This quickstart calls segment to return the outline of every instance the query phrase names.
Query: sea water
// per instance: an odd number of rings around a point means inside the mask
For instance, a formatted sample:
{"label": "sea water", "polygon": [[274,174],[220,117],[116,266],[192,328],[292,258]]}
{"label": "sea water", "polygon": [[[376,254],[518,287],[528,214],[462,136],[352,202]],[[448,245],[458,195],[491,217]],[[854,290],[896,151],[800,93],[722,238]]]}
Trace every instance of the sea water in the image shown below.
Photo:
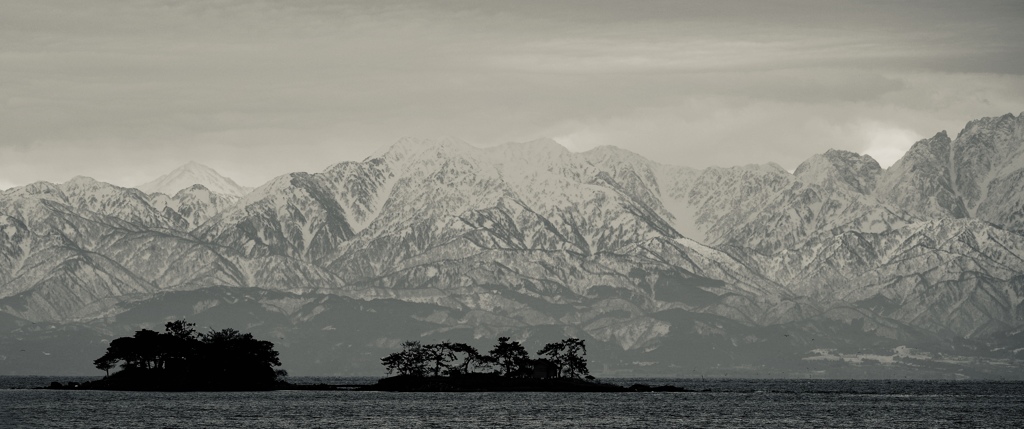
{"label": "sea water", "polygon": [[[614,380],[609,381],[627,385],[638,382],[654,385],[670,384],[698,391],[665,393],[404,393],[341,391],[208,392],[133,392],[9,389],[0,390],[0,427],[65,428],[146,428],[241,427],[250,428],[363,427],[386,428],[429,427],[489,427],[530,428],[587,427],[626,428],[655,427],[856,427],[1024,427],[1024,383],[960,381],[696,380]],[[0,377],[0,387],[25,387],[28,377]],[[299,379],[293,381],[314,381],[341,385],[369,381],[365,379]],[[42,377],[34,385],[47,385],[53,377]]]}

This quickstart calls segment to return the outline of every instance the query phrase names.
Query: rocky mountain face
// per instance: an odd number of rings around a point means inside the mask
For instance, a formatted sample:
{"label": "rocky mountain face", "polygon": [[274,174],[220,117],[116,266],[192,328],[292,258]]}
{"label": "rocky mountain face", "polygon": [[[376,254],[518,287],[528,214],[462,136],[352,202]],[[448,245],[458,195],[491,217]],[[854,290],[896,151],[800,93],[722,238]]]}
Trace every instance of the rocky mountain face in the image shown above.
{"label": "rocky mountain face", "polygon": [[174,219],[178,225],[187,225],[183,228],[191,231],[204,224],[214,216],[222,211],[238,202],[239,198],[233,195],[221,194],[212,191],[201,184],[196,184],[179,191],[172,196],[157,192],[148,195],[149,203],[155,208],[161,211],[164,216],[170,219]]}
{"label": "rocky mountain face", "polygon": [[1013,231],[1021,232],[1024,225],[1021,218],[1022,196],[1020,181],[1024,174],[1024,148],[1020,143],[1024,138],[1024,119],[1008,114],[1001,117],[993,117],[970,121],[953,141],[943,132],[930,139],[916,143],[905,156],[882,175],[877,191],[881,201],[901,206],[913,214],[927,218],[976,218]]}
{"label": "rocky mountain face", "polygon": [[593,368],[597,374],[800,376],[1020,376],[1024,337],[1024,191],[1024,114],[971,121],[955,140],[942,133],[914,145],[902,160],[884,170],[869,156],[834,150],[810,158],[791,173],[773,164],[697,170],[660,164],[612,146],[574,154],[549,139],[480,149],[455,139],[404,139],[361,162],[343,162],[316,174],[294,173],[279,177],[250,192],[233,193],[205,182],[168,193],[146,193],[81,178],[62,184],[37,183],[0,194],[0,373],[91,373],[87,356],[101,355],[109,338],[182,317],[210,327],[235,327],[277,340],[288,370],[298,374],[378,374],[378,358],[408,339],[464,341],[487,349],[486,341],[506,334],[536,346],[569,334],[587,339]]}

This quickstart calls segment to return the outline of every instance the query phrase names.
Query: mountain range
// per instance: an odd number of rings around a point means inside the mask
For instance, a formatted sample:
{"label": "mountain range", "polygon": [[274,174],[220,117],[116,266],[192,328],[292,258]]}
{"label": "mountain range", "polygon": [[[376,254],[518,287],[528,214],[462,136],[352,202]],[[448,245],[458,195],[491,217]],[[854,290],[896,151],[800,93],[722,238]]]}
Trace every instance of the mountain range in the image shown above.
{"label": "mountain range", "polygon": [[662,164],[610,145],[575,154],[550,139],[480,149],[457,139],[403,139],[360,162],[341,162],[319,173],[290,173],[249,190],[194,162],[139,188],[124,188],[81,177],[59,184],[41,182],[0,192],[0,374],[95,374],[90,360],[102,353],[110,339],[182,317],[208,328],[234,327],[273,340],[292,374],[379,374],[379,360],[405,340],[454,340],[488,348],[495,337],[510,336],[533,348],[568,335],[586,339],[592,371],[600,375],[721,375],[763,377],[1022,377],[1024,334],[1024,114],[972,120],[954,139],[942,132],[914,144],[903,158],[885,170],[869,156],[834,149],[806,160],[792,173],[774,164],[698,169]]}

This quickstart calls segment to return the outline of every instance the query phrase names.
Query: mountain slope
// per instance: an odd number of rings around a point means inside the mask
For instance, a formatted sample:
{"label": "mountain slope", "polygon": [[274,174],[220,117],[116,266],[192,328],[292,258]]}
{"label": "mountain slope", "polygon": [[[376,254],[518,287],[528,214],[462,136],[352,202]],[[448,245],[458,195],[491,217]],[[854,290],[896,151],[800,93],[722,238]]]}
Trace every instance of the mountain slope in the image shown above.
{"label": "mountain slope", "polygon": [[1008,114],[1000,117],[985,118],[971,121],[952,141],[944,131],[929,139],[916,143],[904,157],[883,173],[879,180],[877,192],[879,200],[903,207],[911,213],[924,218],[960,218],[975,217],[1015,231],[1024,229],[1021,209],[1024,205],[1024,192],[1020,192],[1020,180],[1024,175],[1024,114],[1016,116]]}

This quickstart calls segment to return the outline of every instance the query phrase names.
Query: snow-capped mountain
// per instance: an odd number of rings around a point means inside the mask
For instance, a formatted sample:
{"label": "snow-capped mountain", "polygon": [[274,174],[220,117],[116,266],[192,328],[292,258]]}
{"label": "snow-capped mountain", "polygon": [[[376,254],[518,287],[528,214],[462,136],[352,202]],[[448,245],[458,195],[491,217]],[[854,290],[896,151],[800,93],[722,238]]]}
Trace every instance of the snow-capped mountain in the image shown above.
{"label": "snow-capped mountain", "polygon": [[164,216],[174,219],[179,219],[187,224],[189,230],[193,230],[206,222],[225,209],[233,205],[238,201],[239,197],[223,194],[217,194],[199,183],[190,187],[183,189],[172,196],[157,192],[148,195],[150,203],[153,207],[163,212]]}
{"label": "snow-capped mountain", "polygon": [[233,197],[242,197],[253,189],[238,185],[231,179],[221,175],[211,168],[195,162],[189,162],[164,175],[157,178],[150,182],[135,187],[148,194],[161,193],[170,196],[174,196],[180,191],[190,188],[194,185],[198,184],[215,193]]}
{"label": "snow-capped mountain", "polygon": [[[203,323],[261,329],[279,339],[298,372],[375,373],[377,356],[405,339],[432,338],[468,341],[508,334],[532,342],[567,335],[586,338],[604,373],[678,374],[700,367],[743,371],[812,369],[839,375],[878,370],[821,358],[869,351],[880,355],[913,347],[930,360],[886,360],[897,369],[925,374],[1019,375],[1024,327],[1024,210],[1020,178],[1024,175],[1024,115],[974,120],[953,141],[943,133],[917,143],[901,161],[884,170],[869,156],[834,150],[810,158],[791,173],[774,164],[698,170],[661,164],[612,146],[575,154],[549,139],[480,149],[456,139],[404,139],[361,162],[341,162],[320,173],[285,174],[241,196],[191,184],[171,194],[142,192],[78,178],[64,184],[39,183],[0,192],[0,340],[62,338],[68,332],[97,341],[80,347],[102,353],[101,336],[182,316]],[[5,355],[0,372],[11,372],[15,365],[43,365]],[[53,324],[36,335],[25,333],[33,323]]]}
{"label": "snow-capped mountain", "polygon": [[877,194],[881,201],[899,205],[916,215],[928,218],[977,218],[1017,232],[1024,231],[1024,218],[1021,214],[1024,207],[1024,193],[1020,190],[1024,175],[1024,117],[1008,114],[1001,117],[984,118],[972,121],[952,141],[944,131],[915,144],[905,156],[885,172],[879,179]]}

